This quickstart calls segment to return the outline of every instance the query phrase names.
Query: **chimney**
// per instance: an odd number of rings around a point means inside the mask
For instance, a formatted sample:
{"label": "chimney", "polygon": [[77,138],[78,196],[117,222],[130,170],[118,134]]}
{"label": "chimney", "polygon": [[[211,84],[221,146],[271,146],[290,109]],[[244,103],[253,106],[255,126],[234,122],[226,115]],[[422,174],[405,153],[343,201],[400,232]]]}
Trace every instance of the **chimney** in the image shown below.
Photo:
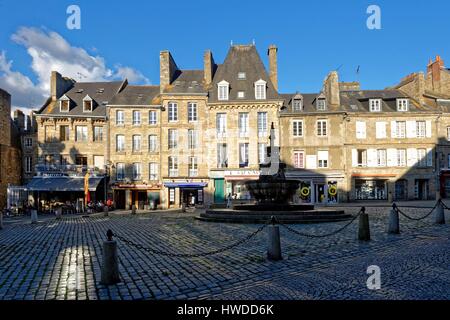
{"label": "chimney", "polygon": [[52,100],[54,101],[58,99],[62,96],[63,96],[65,92],[72,88],[75,81],[71,79],[60,76],[62,75],[56,71],[52,71],[51,76],[51,80],[50,84],[51,94]]}
{"label": "chimney", "polygon": [[14,121],[16,125],[20,131],[21,132],[23,132],[25,128],[25,117],[24,113],[20,110],[19,111],[18,109],[14,111]]}
{"label": "chimney", "polygon": [[432,89],[435,91],[440,92],[441,84],[441,69],[444,68],[444,62],[438,54],[435,61],[430,60],[430,61],[427,67],[427,78],[431,79],[432,85]]}
{"label": "chimney", "polygon": [[277,61],[277,54],[278,48],[274,45],[270,45],[268,49],[269,63],[269,68],[270,78],[274,87],[277,92],[278,90],[278,82]]}
{"label": "chimney", "polygon": [[339,82],[338,73],[335,71],[331,72],[330,72],[324,82],[323,90],[327,100],[327,103],[332,106],[339,106],[340,104],[340,95]]}
{"label": "chimney", "polygon": [[215,70],[215,64],[212,53],[210,50],[206,50],[204,56],[204,83],[205,87],[209,87],[211,85]]}
{"label": "chimney", "polygon": [[165,50],[160,52],[160,92],[163,93],[166,87],[170,85],[172,82],[175,74],[178,69],[178,68],[173,58],[169,51]]}
{"label": "chimney", "polygon": [[360,91],[360,83],[358,82],[341,82],[340,81],[339,86],[340,91]]}

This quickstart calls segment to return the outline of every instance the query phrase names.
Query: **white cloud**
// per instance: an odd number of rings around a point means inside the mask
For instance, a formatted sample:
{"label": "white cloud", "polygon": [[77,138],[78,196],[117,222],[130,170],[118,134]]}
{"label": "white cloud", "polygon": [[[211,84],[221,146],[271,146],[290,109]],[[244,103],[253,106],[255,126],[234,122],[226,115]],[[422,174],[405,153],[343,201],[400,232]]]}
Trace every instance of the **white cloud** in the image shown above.
{"label": "white cloud", "polygon": [[32,59],[31,68],[37,79],[36,84],[25,75],[12,69],[13,62],[8,60],[5,52],[1,52],[0,59],[0,86],[12,94],[12,103],[14,107],[31,108],[41,107],[50,93],[50,75],[52,70],[56,70],[63,75],[79,81],[108,81],[126,78],[132,83],[149,83],[148,79],[140,72],[130,67],[118,65],[112,69],[107,66],[104,58],[100,56],[92,56],[85,49],[73,46],[58,33],[31,27],[21,27],[12,35],[11,39],[25,48]]}

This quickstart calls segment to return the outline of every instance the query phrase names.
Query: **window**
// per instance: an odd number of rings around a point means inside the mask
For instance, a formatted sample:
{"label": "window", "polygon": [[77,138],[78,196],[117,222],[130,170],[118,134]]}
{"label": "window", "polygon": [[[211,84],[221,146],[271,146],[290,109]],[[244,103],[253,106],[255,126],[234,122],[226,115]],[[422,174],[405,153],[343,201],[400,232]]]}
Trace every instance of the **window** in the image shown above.
{"label": "window", "polygon": [[63,126],[60,126],[60,141],[69,141],[69,126],[65,125],[61,125]]}
{"label": "window", "polygon": [[157,112],[155,111],[149,111],[149,125],[156,125],[157,123]]}
{"label": "window", "polygon": [[256,82],[255,83],[255,99],[261,100],[262,99],[266,99],[266,82],[262,79]]}
{"label": "window", "polygon": [[425,138],[426,136],[426,121],[416,121],[416,132],[417,138]]}
{"label": "window", "polygon": [[398,149],[397,152],[397,166],[400,167],[406,167],[406,149]]}
{"label": "window", "polygon": [[198,119],[197,107],[197,103],[188,103],[188,121],[191,122],[196,122]]}
{"label": "window", "polygon": [[295,120],[291,123],[293,123],[293,136],[296,137],[303,137],[303,120]]}
{"label": "window", "polygon": [[247,113],[239,113],[238,123],[239,129],[239,136],[242,137],[248,137],[249,135],[249,114]]}
{"label": "window", "polygon": [[382,100],[380,99],[370,99],[369,102],[370,112],[381,112],[381,108]]}
{"label": "window", "polygon": [[70,108],[70,100],[66,99],[65,100],[61,100],[60,103],[60,112],[69,112]]}
{"label": "window", "polygon": [[217,136],[220,137],[225,137],[226,135],[227,126],[226,115],[225,113],[220,113],[216,114],[216,126]]}
{"label": "window", "polygon": [[305,155],[304,151],[294,151],[293,157],[293,161],[294,167],[300,169],[304,169],[305,167]]}
{"label": "window", "polygon": [[295,98],[297,99],[293,99],[292,106],[293,104],[293,111],[302,111],[303,109],[303,100],[300,98]]}
{"label": "window", "polygon": [[318,98],[316,104],[317,110],[320,111],[325,111],[327,108],[326,103],[326,99],[324,98]]}
{"label": "window", "polygon": [[241,168],[248,167],[249,163],[249,144],[247,143],[240,143],[239,146],[239,167]]}
{"label": "window", "polygon": [[327,136],[327,120],[318,120],[317,123],[317,135],[320,137]]}
{"label": "window", "polygon": [[97,142],[102,142],[103,140],[103,127],[99,126],[94,126],[94,141]]}
{"label": "window", "polygon": [[168,158],[169,172],[169,177],[177,177],[178,175],[178,161],[177,157],[170,157]]}
{"label": "window", "polygon": [[245,98],[245,92],[243,91],[238,91],[237,96],[237,98],[241,99]]}
{"label": "window", "polygon": [[406,122],[404,121],[396,121],[395,126],[396,124],[396,138],[405,138],[406,136]]}
{"label": "window", "polygon": [[150,163],[149,166],[149,180],[152,181],[157,181],[159,177],[158,178],[159,172],[159,168],[158,163]]}
{"label": "window", "polygon": [[25,173],[31,173],[32,171],[32,158],[30,157],[25,157]]}
{"label": "window", "polygon": [[116,125],[124,125],[124,111],[120,110],[117,110],[116,113]]}
{"label": "window", "polygon": [[86,142],[88,139],[88,132],[87,134],[88,129],[87,126],[76,126],[76,141]]}
{"label": "window", "polygon": [[32,147],[33,145],[33,139],[31,138],[25,138],[25,147]]}
{"label": "window", "polygon": [[116,166],[116,180],[120,181],[125,179],[125,163],[117,163]]}
{"label": "window", "polygon": [[86,96],[83,100],[83,112],[92,112],[93,110],[93,100],[88,96]]}
{"label": "window", "polygon": [[328,151],[318,151],[318,167],[321,168],[328,168]]}
{"label": "window", "polygon": [[381,149],[377,150],[377,166],[380,167],[386,167],[386,165],[387,151],[384,149]]}
{"label": "window", "polygon": [[228,167],[227,148],[227,144],[218,144],[217,147],[217,158],[218,168],[226,168]]}
{"label": "window", "polygon": [[141,163],[133,163],[133,168],[132,166],[133,172],[132,170],[133,176],[132,174],[133,180],[137,181],[142,179],[142,167]]}
{"label": "window", "polygon": [[257,116],[257,120],[258,136],[261,137],[265,137],[267,136],[268,128],[268,123],[267,112],[258,112]]}
{"label": "window", "polygon": [[189,160],[189,177],[194,177],[198,176],[198,162],[196,157],[190,157]]}
{"label": "window", "polygon": [[60,155],[60,165],[65,166],[69,164],[70,162],[70,156],[68,155]]}
{"label": "window", "polygon": [[125,136],[123,135],[116,135],[116,152],[124,152],[125,150]]}
{"label": "window", "polygon": [[367,165],[367,150],[357,150],[357,167],[366,167]]}
{"label": "window", "polygon": [[402,112],[408,111],[409,107],[409,99],[397,99],[397,111]]}
{"label": "window", "polygon": [[225,81],[221,81],[218,85],[218,100],[224,101],[229,99],[229,83]]}
{"label": "window", "polygon": [[169,149],[173,149],[177,148],[178,138],[178,131],[174,129],[169,129],[168,134],[168,147]]}
{"label": "window", "polygon": [[178,121],[178,107],[177,103],[171,102],[168,105],[168,121],[170,122],[174,122]]}
{"label": "window", "polygon": [[156,135],[149,135],[148,140],[148,144],[149,152],[157,152],[158,148],[157,137]]}
{"label": "window", "polygon": [[238,75],[238,79],[241,80],[245,80],[246,78],[246,73],[244,72],[239,72]]}
{"label": "window", "polygon": [[87,157],[83,155],[76,155],[75,165],[76,164],[78,166],[85,166],[83,167],[87,166],[88,160],[87,162]]}
{"label": "window", "polygon": [[356,121],[356,138],[359,139],[366,139],[366,122],[362,121]]}
{"label": "window", "polygon": [[136,126],[141,125],[141,112],[136,110],[132,112],[132,124]]}
{"label": "window", "polygon": [[263,143],[259,143],[258,146],[258,158],[259,164],[266,164],[267,162],[267,144]]}
{"label": "window", "polygon": [[417,149],[417,158],[418,162],[417,163],[418,167],[427,167],[427,150],[425,149]]}
{"label": "window", "polygon": [[188,132],[188,148],[192,150],[193,149],[197,149],[198,145],[198,131],[193,129],[189,129]]}
{"label": "window", "polygon": [[45,142],[49,143],[50,142],[54,142],[54,136],[53,127],[51,126],[45,126],[44,129],[44,136]]}
{"label": "window", "polygon": [[132,151],[135,152],[140,152],[141,150],[141,135],[133,135],[132,140]]}

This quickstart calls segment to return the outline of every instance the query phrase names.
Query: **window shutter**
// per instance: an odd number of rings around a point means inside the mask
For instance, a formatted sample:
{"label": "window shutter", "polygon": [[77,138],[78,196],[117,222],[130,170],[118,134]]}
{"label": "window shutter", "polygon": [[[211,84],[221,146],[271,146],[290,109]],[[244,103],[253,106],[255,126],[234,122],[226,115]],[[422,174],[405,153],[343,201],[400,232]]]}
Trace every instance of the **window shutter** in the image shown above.
{"label": "window shutter", "polygon": [[415,138],[417,137],[416,128],[416,121],[406,121],[406,137],[409,138]]}
{"label": "window shutter", "polygon": [[433,149],[429,148],[427,150],[427,166],[429,167],[433,167]]}
{"label": "window shutter", "polygon": [[366,123],[362,121],[357,121],[356,124],[356,138],[359,139],[366,139]]}
{"label": "window shutter", "polygon": [[427,138],[431,138],[432,136],[432,124],[431,120],[427,120],[426,123],[426,136]]}
{"label": "window shutter", "polygon": [[368,149],[367,152],[367,166],[370,167],[377,167],[377,150],[375,149]]}
{"label": "window shutter", "polygon": [[376,139],[384,139],[387,137],[386,130],[387,123],[385,122],[376,122]]}
{"label": "window shutter", "polygon": [[387,166],[390,167],[396,167],[397,165],[397,150],[395,149],[387,149]]}
{"label": "window shutter", "polygon": [[417,163],[417,150],[413,148],[408,148],[407,151],[407,165],[408,167],[412,167],[416,165]]}
{"label": "window shutter", "polygon": [[358,167],[358,153],[356,149],[352,149],[352,166],[354,167]]}
{"label": "window shutter", "polygon": [[391,121],[391,138],[395,138],[397,137],[396,126],[396,121]]}
{"label": "window shutter", "polygon": [[307,155],[306,158],[306,169],[317,169],[317,156],[315,155]]}

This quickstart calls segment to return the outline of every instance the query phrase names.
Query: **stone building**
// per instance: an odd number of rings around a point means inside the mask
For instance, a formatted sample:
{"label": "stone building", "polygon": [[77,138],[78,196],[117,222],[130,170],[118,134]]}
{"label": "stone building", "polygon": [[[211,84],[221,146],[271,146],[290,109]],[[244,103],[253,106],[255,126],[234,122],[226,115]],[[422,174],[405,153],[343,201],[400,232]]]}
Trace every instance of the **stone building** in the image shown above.
{"label": "stone building", "polygon": [[30,115],[26,115],[20,110],[14,110],[14,122],[19,131],[20,137],[20,143],[22,155],[22,184],[26,184],[34,177],[35,173],[35,167],[38,163],[37,140],[37,124],[35,116],[35,111],[31,111]]}
{"label": "stone building", "polygon": [[19,130],[11,118],[11,97],[9,93],[1,89],[0,90],[0,171],[0,210],[6,206],[7,202],[7,189],[8,185],[14,185],[16,186],[21,184],[21,153],[19,140],[20,140]]}

